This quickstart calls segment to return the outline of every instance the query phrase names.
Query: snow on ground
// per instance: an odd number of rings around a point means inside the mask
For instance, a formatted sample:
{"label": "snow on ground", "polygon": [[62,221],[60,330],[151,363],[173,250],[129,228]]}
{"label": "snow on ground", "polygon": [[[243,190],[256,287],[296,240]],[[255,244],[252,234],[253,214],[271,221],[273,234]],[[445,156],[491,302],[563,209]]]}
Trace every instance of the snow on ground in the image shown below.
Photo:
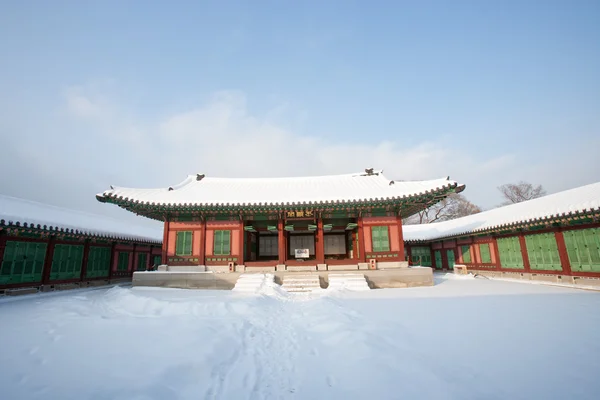
{"label": "snow on ground", "polygon": [[600,340],[600,293],[569,289],[490,280],[437,278],[436,287],[375,290],[362,292],[324,291],[320,294],[290,295],[270,287],[269,295],[255,295],[225,291],[208,291],[115,287],[108,289],[83,290],[0,300],[0,388],[3,399],[127,399],[402,399],[596,399],[600,390]]}

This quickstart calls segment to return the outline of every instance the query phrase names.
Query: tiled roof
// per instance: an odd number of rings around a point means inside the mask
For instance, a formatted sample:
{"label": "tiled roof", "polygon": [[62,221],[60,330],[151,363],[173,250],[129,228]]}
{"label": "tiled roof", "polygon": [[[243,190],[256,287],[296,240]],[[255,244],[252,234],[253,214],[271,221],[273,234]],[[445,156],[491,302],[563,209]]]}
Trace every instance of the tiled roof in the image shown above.
{"label": "tiled roof", "polygon": [[158,244],[162,242],[162,229],[158,224],[156,229],[134,226],[128,223],[118,220],[79,211],[71,210],[23,199],[0,195],[0,226],[13,226],[26,227],[56,232],[75,233],[87,236],[121,240],[127,240]]}
{"label": "tiled roof", "polygon": [[393,181],[387,178],[381,172],[375,171],[369,174],[365,173],[308,177],[272,178],[214,178],[201,175],[190,175],[183,182],[170,188],[150,189],[142,189],[115,187],[97,195],[98,200],[114,199],[151,205],[225,206],[280,205],[362,202],[384,200],[405,199],[421,195],[462,188],[458,183],[447,178],[424,181]]}
{"label": "tiled roof", "polygon": [[544,197],[502,207],[449,221],[418,225],[405,225],[403,229],[404,239],[408,241],[424,241],[488,231],[541,222],[548,220],[600,211],[600,182],[576,188],[556,193]]}

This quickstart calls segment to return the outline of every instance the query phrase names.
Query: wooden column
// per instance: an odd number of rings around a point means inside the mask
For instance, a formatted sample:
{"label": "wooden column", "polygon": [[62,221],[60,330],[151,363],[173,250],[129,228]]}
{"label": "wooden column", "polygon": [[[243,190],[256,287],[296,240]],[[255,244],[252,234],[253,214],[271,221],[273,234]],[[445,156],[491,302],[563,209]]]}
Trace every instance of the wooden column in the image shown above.
{"label": "wooden column", "polygon": [[362,217],[358,217],[358,225],[359,247],[359,262],[363,263],[366,262],[365,245],[364,231],[364,227]]}
{"label": "wooden column", "polygon": [[524,267],[524,272],[530,273],[531,271],[530,264],[528,256],[526,242],[525,238],[523,234],[519,234],[518,238],[520,243],[521,253],[523,261]]}
{"label": "wooden column", "polygon": [[324,240],[323,221],[321,217],[317,221],[317,234],[315,240],[315,257],[318,264],[325,264],[324,245]]}
{"label": "wooden column", "polygon": [[[198,258],[199,265],[205,265],[206,243],[206,221],[204,218],[201,220],[200,229],[200,233],[199,260]],[[163,243],[163,252],[164,250],[164,241]]]}
{"label": "wooden column", "polygon": [[281,264],[285,264],[287,252],[285,240],[284,221],[280,218],[278,221],[278,263]]}
{"label": "wooden column", "polygon": [[168,258],[167,252],[168,250],[168,239],[169,227],[170,223],[169,223],[168,219],[166,219],[164,225],[163,239],[162,248],[162,264],[167,264]]}
{"label": "wooden column", "polygon": [[399,241],[399,250],[400,258],[402,261],[406,261],[404,254],[404,243],[402,225],[402,220],[401,216],[397,216],[397,222]]}
{"label": "wooden column", "polygon": [[84,247],[82,264],[80,277],[80,281],[81,281],[85,280],[87,272],[87,266],[89,257],[90,245],[90,240],[85,239],[85,242]]}
{"label": "wooden column", "polygon": [[572,272],[570,262],[567,251],[563,233],[562,231],[557,231],[559,232],[555,232],[555,236],[557,244],[560,259],[562,268],[565,275],[572,275]]}
{"label": "wooden column", "polygon": [[109,281],[112,279],[113,275],[114,262],[116,257],[116,242],[113,242],[111,246],[111,249],[110,264],[108,277]]}
{"label": "wooden column", "polygon": [[242,219],[240,222],[240,231],[239,238],[240,236],[239,250],[238,265],[243,265],[244,263],[244,258],[245,256],[244,251],[245,235],[244,226],[244,222]]}
{"label": "wooden column", "polygon": [[133,273],[137,267],[137,261],[138,261],[136,257],[136,250],[137,244],[134,243],[132,249],[132,256],[130,261],[130,265],[128,271],[127,271],[130,276],[134,275],[133,274]]}
{"label": "wooden column", "polygon": [[55,245],[56,237],[51,235],[48,241],[48,245],[44,262],[43,270],[42,275],[42,285],[49,284],[50,280],[50,276]]}
{"label": "wooden column", "polygon": [[501,263],[500,258],[498,245],[497,241],[495,237],[492,237],[492,241],[489,245],[493,245],[494,249],[493,249],[495,257],[496,263],[496,270],[500,270],[501,268]]}

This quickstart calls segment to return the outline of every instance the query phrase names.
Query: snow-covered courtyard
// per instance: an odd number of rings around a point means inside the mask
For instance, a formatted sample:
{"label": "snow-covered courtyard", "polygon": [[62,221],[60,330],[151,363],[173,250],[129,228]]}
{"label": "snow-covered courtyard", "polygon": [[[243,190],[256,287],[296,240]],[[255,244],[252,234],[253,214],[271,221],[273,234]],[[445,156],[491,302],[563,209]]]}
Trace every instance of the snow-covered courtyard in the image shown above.
{"label": "snow-covered courtyard", "polygon": [[286,295],[277,290],[259,296],[226,291],[196,291],[118,287],[0,299],[0,397],[7,400],[40,399],[358,399],[597,399],[600,392],[600,340],[600,293],[556,287],[475,279],[438,278],[434,287],[300,295]]}

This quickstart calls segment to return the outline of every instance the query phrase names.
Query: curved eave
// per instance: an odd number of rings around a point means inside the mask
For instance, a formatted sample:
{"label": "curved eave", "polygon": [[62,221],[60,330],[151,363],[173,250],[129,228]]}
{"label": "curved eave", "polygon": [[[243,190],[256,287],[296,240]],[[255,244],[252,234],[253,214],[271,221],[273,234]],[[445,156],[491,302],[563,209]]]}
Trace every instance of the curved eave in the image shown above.
{"label": "curved eave", "polygon": [[0,222],[0,230],[9,229],[16,229],[30,233],[57,235],[64,235],[77,236],[89,239],[93,239],[142,243],[153,245],[161,245],[163,241],[130,235],[122,235],[106,234],[88,231],[84,229],[65,228],[58,225],[46,225],[30,223],[22,221],[7,221],[3,219]]}
{"label": "curved eave", "polygon": [[556,214],[538,218],[534,218],[526,220],[496,225],[479,229],[470,230],[452,234],[439,236],[432,238],[424,239],[406,240],[408,244],[417,243],[427,243],[435,241],[455,239],[474,235],[491,234],[496,233],[501,231],[523,229],[544,225],[559,223],[567,223],[572,220],[576,220],[581,218],[592,217],[597,221],[600,217],[600,209],[586,209],[574,212]]}
{"label": "curved eave", "polygon": [[199,203],[159,203],[143,201],[121,196],[114,196],[107,192],[95,196],[99,202],[115,204],[129,211],[148,216],[153,213],[180,211],[186,212],[201,211],[207,212],[226,211],[282,211],[299,208],[309,208],[324,209],[342,207],[367,207],[405,204],[424,198],[429,199],[408,215],[411,215],[431,205],[432,201],[436,202],[451,193],[460,193],[466,187],[453,182],[431,190],[407,195],[384,198],[367,198],[349,201],[321,201],[298,203],[294,202],[288,203],[214,203],[207,204]]}

